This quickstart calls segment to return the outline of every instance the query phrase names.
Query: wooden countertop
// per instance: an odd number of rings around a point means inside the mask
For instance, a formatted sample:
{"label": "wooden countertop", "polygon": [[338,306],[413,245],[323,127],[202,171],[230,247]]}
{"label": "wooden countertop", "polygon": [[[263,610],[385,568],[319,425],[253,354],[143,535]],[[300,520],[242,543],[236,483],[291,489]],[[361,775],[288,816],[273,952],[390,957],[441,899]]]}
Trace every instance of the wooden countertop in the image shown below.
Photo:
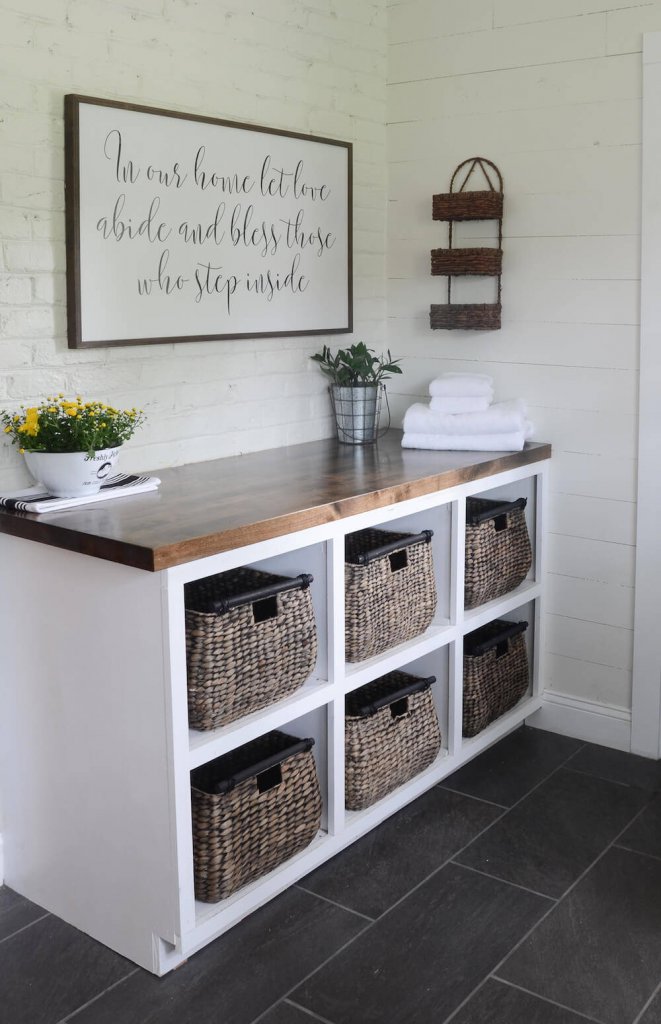
{"label": "wooden countertop", "polygon": [[0,510],[0,532],[148,570],[155,571],[203,557],[454,486],[551,457],[551,445],[533,442],[517,453],[471,452],[441,452],[401,449],[401,431],[392,430],[375,445],[352,446],[331,439],[156,471],[162,482],[158,491],[41,515]]}

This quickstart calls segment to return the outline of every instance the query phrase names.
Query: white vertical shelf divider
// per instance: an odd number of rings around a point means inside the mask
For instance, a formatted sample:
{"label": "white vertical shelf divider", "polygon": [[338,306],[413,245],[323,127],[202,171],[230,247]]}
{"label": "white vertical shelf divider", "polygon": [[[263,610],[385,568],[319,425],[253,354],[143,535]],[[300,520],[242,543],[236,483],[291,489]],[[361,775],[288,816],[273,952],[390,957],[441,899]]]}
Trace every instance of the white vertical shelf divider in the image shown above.
{"label": "white vertical shelf divider", "polygon": [[344,710],[345,666],[344,555],[344,533],[330,538],[327,543],[328,621],[328,666],[329,678],[334,688],[334,698],[328,706],[328,831],[331,836],[341,834],[344,828],[345,809],[344,804]]}
{"label": "white vertical shelf divider", "polygon": [[533,660],[532,669],[532,692],[534,697],[540,697],[543,689],[542,666],[545,648],[545,614],[543,589],[541,585],[545,578],[547,557],[544,531],[547,520],[548,498],[548,473],[546,463],[541,465],[535,477],[535,509],[534,532],[535,541],[534,554],[534,574],[536,583],[541,587],[535,603]]}
{"label": "white vertical shelf divider", "polygon": [[450,613],[451,623],[457,627],[457,639],[449,645],[448,682],[448,733],[447,742],[449,757],[454,758],[459,756],[462,744],[463,672],[463,638],[464,608],[465,547],[466,505],[463,497],[452,502],[451,553],[451,590]]}

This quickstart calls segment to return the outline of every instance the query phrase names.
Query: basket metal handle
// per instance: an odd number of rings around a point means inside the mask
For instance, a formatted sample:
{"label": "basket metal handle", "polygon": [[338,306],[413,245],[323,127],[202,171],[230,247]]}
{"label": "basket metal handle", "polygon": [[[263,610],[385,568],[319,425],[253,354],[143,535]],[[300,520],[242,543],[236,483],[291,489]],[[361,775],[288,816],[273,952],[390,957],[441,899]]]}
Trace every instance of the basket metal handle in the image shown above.
{"label": "basket metal handle", "polygon": [[378,547],[362,553],[356,556],[356,564],[363,566],[370,564],[374,560],[392,552],[406,548],[419,543],[430,543],[433,536],[433,530],[425,530],[418,534],[388,542]]}
{"label": "basket metal handle", "polygon": [[212,604],[212,610],[218,614],[224,614],[231,610],[241,606],[254,603],[288,591],[300,589],[307,589],[313,581],[313,576],[309,574],[301,574],[294,578],[287,579],[256,589],[216,600]]}
{"label": "basket metal handle", "polygon": [[465,645],[464,654],[471,657],[479,657],[506,641],[522,633],[528,628],[528,621],[512,622],[509,627],[505,627],[494,636],[486,639],[480,643],[473,644],[469,642]]}
{"label": "basket metal handle", "polygon": [[[241,783],[251,778],[261,776],[280,765],[287,759],[298,753],[310,751],[315,743],[314,738],[304,738],[278,751],[243,769],[236,771],[231,777],[218,781],[214,786],[213,792],[217,794],[223,794],[231,791]],[[272,777],[265,776],[260,792],[265,792],[277,785],[277,773],[273,773]]]}
{"label": "basket metal handle", "polygon": [[351,714],[357,714],[361,717],[366,717],[371,716],[386,707],[390,706],[419,692],[423,692],[436,682],[436,676],[433,675],[426,678],[418,678],[392,692],[383,695],[363,705]]}
{"label": "basket metal handle", "polygon": [[522,497],[510,502],[494,503],[491,508],[467,514],[467,522],[471,525],[477,525],[494,518],[501,516],[518,509],[525,509],[527,504],[527,498]]}

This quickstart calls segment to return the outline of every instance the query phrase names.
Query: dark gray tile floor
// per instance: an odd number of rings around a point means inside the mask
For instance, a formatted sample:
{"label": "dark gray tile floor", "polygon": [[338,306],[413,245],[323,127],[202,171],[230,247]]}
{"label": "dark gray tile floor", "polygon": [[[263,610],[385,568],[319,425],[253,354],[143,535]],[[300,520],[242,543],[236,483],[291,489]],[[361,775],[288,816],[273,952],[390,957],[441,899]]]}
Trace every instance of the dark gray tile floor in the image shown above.
{"label": "dark gray tile floor", "polygon": [[661,1024],[661,764],[524,727],[511,735],[165,977],[159,980],[7,889],[0,888],[0,1024],[307,1024],[582,1024]]}

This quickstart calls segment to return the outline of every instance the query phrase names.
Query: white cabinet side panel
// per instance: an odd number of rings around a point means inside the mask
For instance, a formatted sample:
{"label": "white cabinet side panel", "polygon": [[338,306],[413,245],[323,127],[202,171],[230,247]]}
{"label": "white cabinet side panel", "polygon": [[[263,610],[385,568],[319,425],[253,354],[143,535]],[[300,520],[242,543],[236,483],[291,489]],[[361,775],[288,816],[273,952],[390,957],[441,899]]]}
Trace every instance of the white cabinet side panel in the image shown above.
{"label": "white cabinet side panel", "polygon": [[57,915],[151,970],[153,962],[152,932],[174,943],[178,930],[178,884],[172,850],[166,714],[164,705],[160,578],[153,574],[32,542],[1,536],[0,641],[4,664],[0,680],[0,775],[3,779],[5,880],[8,884]]}

